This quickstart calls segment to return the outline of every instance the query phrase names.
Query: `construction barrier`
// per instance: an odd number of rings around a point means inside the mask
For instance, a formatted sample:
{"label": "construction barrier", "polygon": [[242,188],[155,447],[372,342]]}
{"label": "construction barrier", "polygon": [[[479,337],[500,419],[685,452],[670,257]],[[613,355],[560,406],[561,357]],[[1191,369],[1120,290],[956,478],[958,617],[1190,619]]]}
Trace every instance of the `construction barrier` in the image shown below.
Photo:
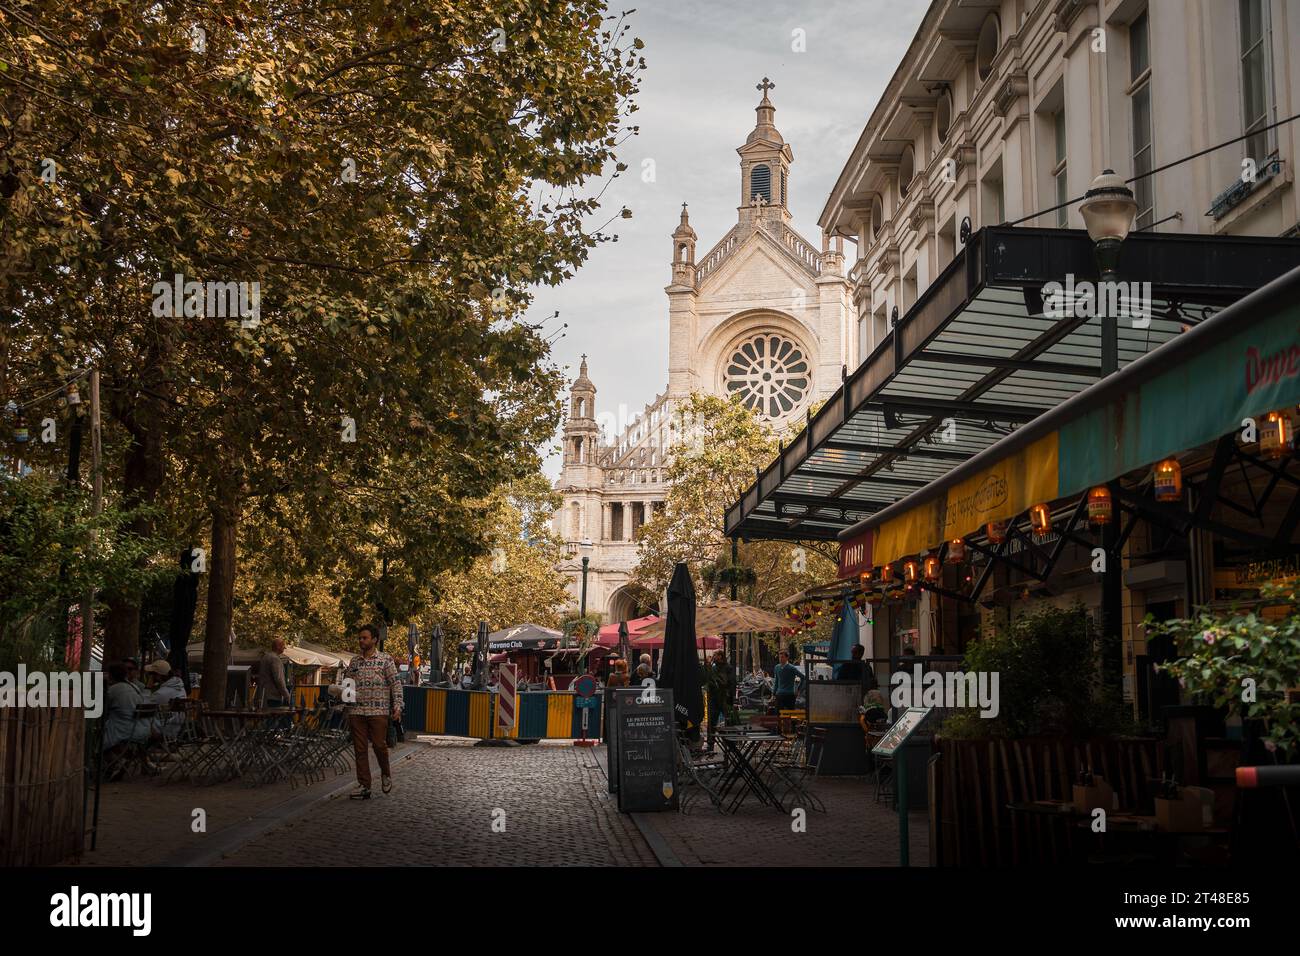
{"label": "construction barrier", "polygon": [[[408,686],[403,687],[404,698],[403,731],[435,735],[480,738],[508,737],[519,739],[574,739],[582,737],[582,709],[576,706],[576,695],[570,691],[518,692],[515,724],[506,735],[496,731],[493,718],[496,708],[496,692]],[[294,706],[310,708],[315,706],[323,689],[320,685],[299,685],[294,690]],[[601,733],[603,701],[598,696],[599,704],[590,711],[587,736],[596,739]]]}

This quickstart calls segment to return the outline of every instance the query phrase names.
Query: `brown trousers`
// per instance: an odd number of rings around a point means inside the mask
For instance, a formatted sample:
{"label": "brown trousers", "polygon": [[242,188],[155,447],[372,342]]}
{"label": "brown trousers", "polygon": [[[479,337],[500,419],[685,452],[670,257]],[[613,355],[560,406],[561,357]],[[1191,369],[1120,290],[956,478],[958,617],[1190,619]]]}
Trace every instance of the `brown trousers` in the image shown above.
{"label": "brown trousers", "polygon": [[370,789],[372,781],[367,743],[373,746],[382,776],[391,776],[390,770],[387,737],[389,722],[389,716],[367,716],[351,715],[349,719],[353,738],[357,779],[360,786]]}

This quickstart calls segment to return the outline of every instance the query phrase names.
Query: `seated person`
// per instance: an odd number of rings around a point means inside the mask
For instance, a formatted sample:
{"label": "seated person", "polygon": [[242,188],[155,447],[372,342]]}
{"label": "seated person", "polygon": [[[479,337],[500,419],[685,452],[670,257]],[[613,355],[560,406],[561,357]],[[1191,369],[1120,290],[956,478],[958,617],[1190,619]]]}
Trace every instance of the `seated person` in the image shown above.
{"label": "seated person", "polygon": [[152,699],[159,707],[159,722],[164,733],[169,737],[176,737],[184,721],[184,715],[172,711],[172,701],[187,697],[184,684],[180,677],[174,674],[168,661],[159,658],[144,668],[147,683],[152,691]]}
{"label": "seated person", "polygon": [[107,672],[109,683],[106,694],[107,699],[104,716],[102,745],[105,753],[112,756],[120,755],[130,744],[145,744],[148,740],[150,731],[149,722],[135,719],[135,708],[146,701],[135,685],[128,680],[127,669],[123,663],[116,662],[109,665]]}

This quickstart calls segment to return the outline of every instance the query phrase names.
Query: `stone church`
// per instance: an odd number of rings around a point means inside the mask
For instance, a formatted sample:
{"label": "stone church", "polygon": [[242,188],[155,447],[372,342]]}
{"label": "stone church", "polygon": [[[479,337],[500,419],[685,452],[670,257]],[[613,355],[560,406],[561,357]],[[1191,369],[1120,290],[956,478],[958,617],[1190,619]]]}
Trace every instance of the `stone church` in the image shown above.
{"label": "stone church", "polygon": [[591,542],[586,609],[609,622],[632,618],[640,611],[625,587],[637,562],[637,533],[665,496],[665,455],[678,442],[676,406],[694,391],[735,396],[773,426],[783,426],[839,387],[842,369],[857,366],[854,306],[843,266],[842,239],[822,238],[820,251],[793,229],[789,207],[793,151],[774,124],[775,109],[767,94],[775,87],[764,77],[755,126],[739,149],[739,201],[736,224],[700,258],[685,202],[672,238],[671,281],[667,287],[669,335],[667,388],[610,442],[603,434],[596,410],[596,391],[585,357],[571,389],[563,440],[563,468],[555,486],[564,496],[554,529],[568,547],[561,569],[570,574],[574,610],[580,602],[582,542]]}

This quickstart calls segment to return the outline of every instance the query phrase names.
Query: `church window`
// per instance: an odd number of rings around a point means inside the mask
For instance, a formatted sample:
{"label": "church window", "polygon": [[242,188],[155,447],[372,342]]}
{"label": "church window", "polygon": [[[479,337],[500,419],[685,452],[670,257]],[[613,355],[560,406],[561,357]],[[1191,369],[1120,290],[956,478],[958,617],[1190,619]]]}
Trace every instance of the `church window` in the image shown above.
{"label": "church window", "polygon": [[771,175],[769,167],[765,165],[758,165],[752,168],[750,179],[750,198],[761,197],[767,202],[771,203]]}
{"label": "church window", "polygon": [[786,183],[786,173],[783,169],[781,172],[781,190],[780,201],[783,206],[787,204]]}
{"label": "church window", "polygon": [[728,392],[739,396],[743,405],[767,418],[780,418],[794,412],[811,390],[811,369],[803,351],[797,344],[779,335],[762,333],[742,342],[730,358],[725,373],[725,385]]}

